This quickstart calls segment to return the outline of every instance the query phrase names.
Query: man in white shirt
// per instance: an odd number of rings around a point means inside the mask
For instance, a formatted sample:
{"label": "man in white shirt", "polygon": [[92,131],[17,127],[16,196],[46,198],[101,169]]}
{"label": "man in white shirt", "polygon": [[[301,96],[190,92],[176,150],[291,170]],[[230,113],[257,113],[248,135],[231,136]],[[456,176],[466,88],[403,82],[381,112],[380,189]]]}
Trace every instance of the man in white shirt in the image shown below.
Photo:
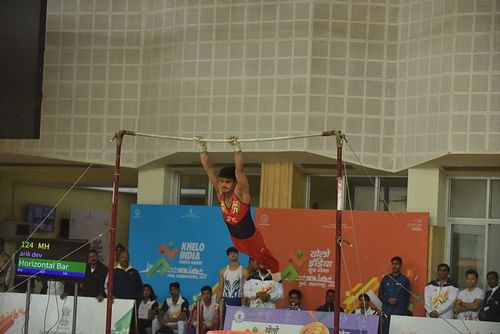
{"label": "man in white shirt", "polygon": [[470,269],[466,271],[466,282],[467,288],[459,292],[457,299],[455,302],[454,308],[458,319],[467,320],[477,320],[479,311],[480,308],[484,299],[485,293],[481,288],[477,287],[478,273],[475,269]]}
{"label": "man in white shirt", "polygon": [[424,290],[426,315],[427,317],[452,319],[454,315],[453,307],[458,293],[457,285],[449,277],[450,267],[444,263],[440,263],[438,267],[437,279],[434,280],[428,283]]}
{"label": "man in white shirt", "polygon": [[284,297],[284,295],[282,283],[274,281],[271,273],[265,265],[259,263],[258,270],[245,282],[244,289],[244,295],[249,301],[249,307],[276,308],[276,301]]}

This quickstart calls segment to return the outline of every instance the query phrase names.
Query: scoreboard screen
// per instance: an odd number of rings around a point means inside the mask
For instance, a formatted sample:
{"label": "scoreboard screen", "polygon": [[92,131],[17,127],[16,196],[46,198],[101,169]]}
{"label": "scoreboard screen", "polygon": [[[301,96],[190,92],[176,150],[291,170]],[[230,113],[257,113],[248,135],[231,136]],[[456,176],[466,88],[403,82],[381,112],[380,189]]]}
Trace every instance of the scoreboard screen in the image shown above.
{"label": "scoreboard screen", "polygon": [[89,246],[86,240],[69,240],[47,239],[31,239],[27,240],[22,240],[18,246],[20,249],[16,257],[16,272],[17,276],[34,276],[51,279],[73,280],[77,280],[85,278]]}

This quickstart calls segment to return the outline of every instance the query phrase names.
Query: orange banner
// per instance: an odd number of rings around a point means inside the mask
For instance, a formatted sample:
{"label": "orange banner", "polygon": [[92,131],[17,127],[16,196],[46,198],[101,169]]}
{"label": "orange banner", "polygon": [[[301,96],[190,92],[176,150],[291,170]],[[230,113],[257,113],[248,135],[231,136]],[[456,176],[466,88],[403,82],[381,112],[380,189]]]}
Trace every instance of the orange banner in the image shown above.
{"label": "orange banner", "polygon": [[[341,280],[341,300],[346,313],[356,308],[359,294],[371,291],[377,295],[380,282],[385,274],[391,272],[390,258],[400,255],[403,259],[402,272],[409,278],[412,292],[410,309],[416,315],[424,315],[423,298],[419,298],[423,293],[426,281],[428,250],[428,213],[350,211],[343,211],[343,238],[347,241],[342,248]],[[335,222],[336,212],[331,210],[275,209],[255,209],[255,223],[264,236],[267,246],[279,260],[285,288],[285,297],[290,289],[297,288],[302,292],[302,306],[307,309],[314,309],[323,304],[326,290],[335,287]],[[285,299],[280,306],[285,304]]]}

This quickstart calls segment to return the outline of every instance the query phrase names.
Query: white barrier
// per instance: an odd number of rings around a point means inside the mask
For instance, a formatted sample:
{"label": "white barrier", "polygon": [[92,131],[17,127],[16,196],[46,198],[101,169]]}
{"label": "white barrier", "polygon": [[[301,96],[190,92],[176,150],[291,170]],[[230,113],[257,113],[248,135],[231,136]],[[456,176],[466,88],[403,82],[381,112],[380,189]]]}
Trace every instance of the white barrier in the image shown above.
{"label": "white barrier", "polygon": [[432,334],[430,333],[449,334],[469,333],[476,334],[496,334],[500,333],[500,323],[477,321],[465,321],[453,319],[439,319],[418,317],[396,316],[391,316],[390,329],[389,334],[413,333],[417,334],[421,333]]}
{"label": "white barrier", "polygon": [[[45,333],[49,331],[53,334],[66,334],[71,333],[73,316],[73,297],[68,297],[63,301],[59,296],[51,295],[32,294],[30,306],[29,325],[29,333]],[[18,334],[23,333],[26,295],[17,293],[0,293],[0,333],[11,334]],[[105,332],[106,310],[106,300],[100,303],[94,298],[78,297],[77,324],[76,330],[78,334],[92,334]],[[113,305],[112,326],[114,334],[122,334],[129,333],[129,330],[134,302],[133,300],[123,300],[115,299]]]}

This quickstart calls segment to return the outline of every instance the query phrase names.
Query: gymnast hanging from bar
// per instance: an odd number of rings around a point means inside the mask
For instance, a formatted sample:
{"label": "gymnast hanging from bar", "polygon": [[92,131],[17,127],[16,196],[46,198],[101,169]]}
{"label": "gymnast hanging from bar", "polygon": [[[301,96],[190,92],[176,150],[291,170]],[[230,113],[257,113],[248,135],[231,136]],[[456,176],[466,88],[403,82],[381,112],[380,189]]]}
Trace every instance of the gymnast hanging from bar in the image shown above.
{"label": "gymnast hanging from bar", "polygon": [[215,189],[219,200],[224,220],[228,228],[233,244],[239,251],[244,253],[254,259],[259,263],[264,265],[273,273],[279,273],[279,263],[270,251],[266,246],[262,235],[260,231],[256,229],[253,219],[251,215],[250,204],[251,199],[249,185],[247,177],[244,171],[243,156],[240,144],[237,137],[230,137],[229,142],[233,148],[235,165],[222,168],[217,175],[207,152],[207,144],[202,137],[197,137],[196,141],[198,145],[202,165]]}

